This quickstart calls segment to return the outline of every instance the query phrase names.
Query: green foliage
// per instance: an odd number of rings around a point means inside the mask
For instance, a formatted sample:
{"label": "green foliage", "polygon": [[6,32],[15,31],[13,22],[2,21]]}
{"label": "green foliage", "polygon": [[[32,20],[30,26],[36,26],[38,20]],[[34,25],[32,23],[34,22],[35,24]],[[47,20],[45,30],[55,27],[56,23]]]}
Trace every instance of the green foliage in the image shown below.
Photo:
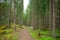
{"label": "green foliage", "polygon": [[43,36],[38,40],[55,40],[51,37],[46,36],[48,37],[44,36]]}
{"label": "green foliage", "polygon": [[[38,31],[39,30],[34,31],[31,29],[29,29],[29,31],[32,37],[36,40],[53,40],[53,38],[49,36],[44,36],[45,34],[49,34],[49,32],[48,31],[44,31],[40,30]],[[40,31],[41,34],[44,34],[40,36],[42,37],[38,37],[38,35],[37,35],[39,31]]]}
{"label": "green foliage", "polygon": [[[49,34],[49,31],[45,30],[47,31],[38,30],[33,31],[30,27],[29,30],[29,31],[32,37],[37,40],[55,40],[50,36],[45,36]],[[56,36],[60,36],[60,32],[57,28],[56,31]],[[41,37],[37,37],[39,36],[37,35],[39,31],[40,31],[40,34],[42,34]],[[56,38],[56,40],[60,40],[60,38]]]}
{"label": "green foliage", "polygon": [[[4,39],[7,39],[7,40],[17,40],[18,35],[17,35],[17,32],[14,32],[14,25],[12,24],[10,29],[5,29],[5,28],[8,28],[4,24],[3,26],[0,26],[0,37]],[[17,24],[17,31],[20,30],[20,28],[19,25]],[[5,32],[4,34],[3,32]],[[12,37],[14,37],[12,38]],[[2,33],[3,33],[3,34]],[[2,39],[1,40],[2,40]]]}
{"label": "green foliage", "polygon": [[49,34],[49,31],[41,31],[40,33],[44,35],[45,33],[46,35]]}
{"label": "green foliage", "polygon": [[44,16],[46,13],[47,8],[48,6],[47,7],[48,3],[47,5],[48,0],[41,0],[41,9],[40,10],[41,14],[40,12],[41,16]]}
{"label": "green foliage", "polygon": [[34,31],[30,30],[29,31],[33,38],[36,38],[37,34],[36,35],[36,31],[32,32]]}

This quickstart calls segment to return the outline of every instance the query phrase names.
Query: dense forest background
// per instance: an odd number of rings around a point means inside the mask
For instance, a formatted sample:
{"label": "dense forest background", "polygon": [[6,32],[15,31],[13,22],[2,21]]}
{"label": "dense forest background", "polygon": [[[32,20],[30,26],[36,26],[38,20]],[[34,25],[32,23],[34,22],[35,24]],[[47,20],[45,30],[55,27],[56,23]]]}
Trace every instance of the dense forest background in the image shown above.
{"label": "dense forest background", "polygon": [[[27,29],[28,27],[30,31],[28,32],[33,33],[31,34],[34,39],[41,40],[59,40],[60,38],[60,0],[29,0],[29,3],[27,7],[26,11],[24,11],[24,3],[23,5],[24,1],[23,3],[24,0],[0,0],[0,40],[15,40],[17,39],[13,39],[12,36],[16,38],[17,38],[16,35],[17,35],[17,31],[18,31],[25,28],[26,27]],[[14,34],[14,35],[11,34],[15,33]],[[48,38],[48,39],[45,38],[49,37]],[[37,37],[39,38],[36,38]]]}

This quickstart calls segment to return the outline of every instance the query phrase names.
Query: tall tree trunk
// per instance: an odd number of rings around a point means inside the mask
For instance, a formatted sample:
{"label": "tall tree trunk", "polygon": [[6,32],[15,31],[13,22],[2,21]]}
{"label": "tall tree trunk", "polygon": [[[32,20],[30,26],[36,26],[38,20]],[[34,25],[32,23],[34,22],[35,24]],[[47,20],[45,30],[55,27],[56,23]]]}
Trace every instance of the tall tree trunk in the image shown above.
{"label": "tall tree trunk", "polygon": [[37,28],[37,15],[36,12],[37,14],[35,7],[36,6],[35,1],[37,0],[32,0],[32,24],[33,30],[36,30]]}
{"label": "tall tree trunk", "polygon": [[15,0],[12,0],[12,9],[13,13],[14,23],[14,28],[16,32],[16,7]]}
{"label": "tall tree trunk", "polygon": [[23,24],[22,18],[23,10],[23,0],[19,1],[21,2],[20,5],[20,16],[19,17],[20,21],[19,19],[20,25],[20,26],[23,30],[22,24]]}
{"label": "tall tree trunk", "polygon": [[50,1],[51,3],[50,7],[51,5],[51,25],[50,28],[51,26],[50,30],[51,28],[51,33],[54,39],[55,40],[55,3],[54,2],[56,1],[52,0]]}
{"label": "tall tree trunk", "polygon": [[11,0],[8,7],[10,9],[6,9],[8,10],[8,28],[11,28],[11,4],[12,6],[11,2]]}

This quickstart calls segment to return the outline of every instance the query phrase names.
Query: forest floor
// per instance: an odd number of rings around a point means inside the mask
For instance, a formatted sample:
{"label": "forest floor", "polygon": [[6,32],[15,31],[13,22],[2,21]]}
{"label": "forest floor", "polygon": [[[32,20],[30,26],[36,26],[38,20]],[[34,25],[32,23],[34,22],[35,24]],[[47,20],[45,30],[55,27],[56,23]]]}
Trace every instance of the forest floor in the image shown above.
{"label": "forest floor", "polygon": [[18,40],[33,40],[33,39],[28,31],[28,28],[25,28],[21,30],[18,32]]}

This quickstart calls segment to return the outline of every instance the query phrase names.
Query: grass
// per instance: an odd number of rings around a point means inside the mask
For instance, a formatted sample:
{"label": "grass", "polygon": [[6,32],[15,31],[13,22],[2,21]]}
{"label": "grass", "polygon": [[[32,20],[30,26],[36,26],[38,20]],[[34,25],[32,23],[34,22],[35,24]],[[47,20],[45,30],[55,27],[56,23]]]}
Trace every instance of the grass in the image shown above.
{"label": "grass", "polygon": [[[18,36],[16,31],[15,33],[14,26],[14,24],[11,24],[11,28],[9,29],[5,29],[3,30],[1,29],[6,27],[3,25],[1,26],[0,31],[1,33],[5,31],[7,32],[3,34],[1,34],[0,39],[1,40],[17,40]],[[19,25],[17,23],[16,26],[17,31],[21,29]],[[2,38],[4,39],[1,39]]]}
{"label": "grass", "polygon": [[[45,36],[41,36],[41,37],[40,39],[37,35],[37,31],[34,31],[34,32],[31,30],[29,30],[30,33],[32,37],[36,40],[53,40],[53,38],[51,37]],[[43,31],[40,33],[46,34],[48,33]]]}
{"label": "grass", "polygon": [[[3,38],[5,39],[3,40],[7,39],[5,40],[17,40],[17,32],[12,32],[14,33],[8,33],[0,37]],[[1,40],[2,40],[2,39],[1,38]]]}
{"label": "grass", "polygon": [[[5,34],[2,36],[0,37],[3,38],[5,39],[3,40],[7,39],[5,40],[17,40],[17,32],[15,32],[11,29],[7,29]],[[1,40],[2,40],[2,39],[1,38]]]}
{"label": "grass", "polygon": [[[37,33],[39,32],[38,30],[34,31],[30,28],[29,27],[29,31],[32,37],[36,40],[55,40],[50,36],[45,36],[50,33],[48,32],[50,31],[44,31],[40,30],[41,35],[42,34],[44,34],[40,36],[42,37],[38,37]],[[60,36],[60,33],[56,32],[56,35],[59,36]],[[56,40],[60,40],[60,38],[56,38]]]}
{"label": "grass", "polygon": [[[53,38],[51,37],[45,36],[41,36],[41,37],[40,39],[37,35],[37,32],[35,31],[34,33],[31,29],[30,32],[31,36],[37,40],[53,40]],[[48,33],[43,31],[40,33],[46,34]]]}
{"label": "grass", "polygon": [[42,37],[38,39],[40,40],[53,40],[53,38],[48,36],[40,36]]}

